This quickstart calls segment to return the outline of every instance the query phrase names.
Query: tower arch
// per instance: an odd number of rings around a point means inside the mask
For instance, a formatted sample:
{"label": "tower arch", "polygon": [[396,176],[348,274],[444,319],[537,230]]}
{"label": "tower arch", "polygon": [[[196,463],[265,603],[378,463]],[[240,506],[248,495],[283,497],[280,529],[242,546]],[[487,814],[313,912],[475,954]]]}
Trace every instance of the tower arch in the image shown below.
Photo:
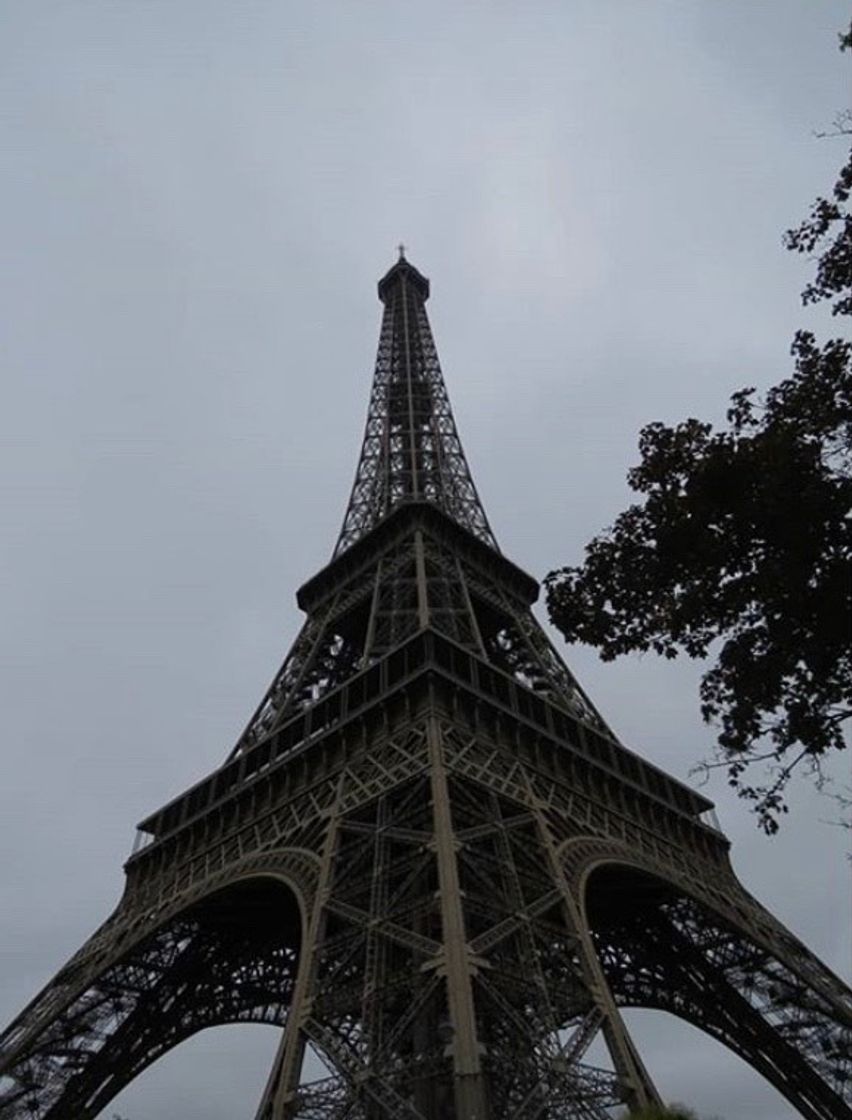
{"label": "tower arch", "polygon": [[[646,864],[625,852],[613,852],[608,856],[598,854],[575,872],[584,924],[590,931],[607,984],[617,1007],[665,1010],[712,1036],[754,1068],[808,1120],[838,1120],[852,1114],[841,1102],[852,1075],[852,1051],[849,1046],[852,1009],[833,996],[840,983],[784,928],[761,909],[763,923],[751,922],[748,916],[755,904],[734,879],[707,889],[703,884]],[[769,937],[764,922],[774,927]]]}
{"label": "tower arch", "polygon": [[[2,1087],[6,1105],[18,1104],[21,1114],[44,1120],[93,1120],[123,1088],[170,1050],[201,1030],[226,1024],[261,1023],[284,1027],[305,938],[305,900],[297,883],[283,868],[239,869],[228,877],[211,880],[206,889],[172,902],[153,927],[124,939],[111,935],[116,950],[105,959],[77,965],[81,974],[64,1006],[43,1023],[30,1023],[21,1040],[21,1061],[7,1066]],[[89,942],[96,947],[100,931]]]}

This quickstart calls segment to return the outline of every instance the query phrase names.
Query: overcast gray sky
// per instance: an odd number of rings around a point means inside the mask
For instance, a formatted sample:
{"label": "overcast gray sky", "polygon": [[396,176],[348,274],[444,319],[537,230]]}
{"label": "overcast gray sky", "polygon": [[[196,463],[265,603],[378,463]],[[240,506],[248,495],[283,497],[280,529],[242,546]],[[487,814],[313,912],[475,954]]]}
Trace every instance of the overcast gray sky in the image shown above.
{"label": "overcast gray sky", "polygon": [[[236,0],[0,0],[0,316],[2,320],[0,677],[5,761],[0,797],[0,1020],[8,1021],[115,905],[135,822],[223,761],[298,628],[294,589],[328,559],[344,509],[361,437],[380,317],[374,286],[401,238],[432,283],[430,314],[459,427],[487,511],[505,552],[535,575],[580,559],[584,543],[624,506],[639,426],[653,419],[720,418],[731,391],[784,377],[793,329],[826,320],[798,305],[808,266],[782,250],[781,236],[833,182],[844,148],[812,136],[848,103],[848,60],[836,48],[849,6],[839,0],[585,0],[433,3]],[[781,837],[766,840],[720,778],[710,785],[743,882],[839,973],[850,973],[848,866],[831,804],[802,787]],[[130,1120],[251,1118],[276,1038],[266,1027],[208,1031],[162,1060],[114,1103]],[[697,667],[638,658],[602,666],[588,650],[572,649],[567,659],[624,741],[684,779],[712,741],[698,717]],[[668,1018],[637,1012],[630,1020],[663,1094],[729,1120],[776,1120],[794,1115],[771,1088],[720,1046]]]}

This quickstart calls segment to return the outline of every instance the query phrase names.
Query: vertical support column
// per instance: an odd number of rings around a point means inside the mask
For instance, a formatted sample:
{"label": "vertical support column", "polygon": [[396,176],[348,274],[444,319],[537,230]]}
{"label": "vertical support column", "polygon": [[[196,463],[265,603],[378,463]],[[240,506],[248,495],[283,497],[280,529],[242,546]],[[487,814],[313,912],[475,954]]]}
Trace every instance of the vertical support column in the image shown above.
{"label": "vertical support column", "polygon": [[321,857],[321,863],[316,892],[307,928],[305,942],[301,947],[298,973],[284,1033],[256,1116],[258,1120],[288,1120],[294,1113],[306,1045],[305,1024],[311,1013],[320,950],[322,946],[326,916],[326,903],[329,896],[338,836],[340,799],[344,780],[341,775],[334,803],[330,809]]}
{"label": "vertical support column", "polygon": [[456,577],[458,582],[462,589],[465,605],[470,618],[472,632],[479,654],[483,659],[488,660],[488,656],[470,594],[467,578],[460,560],[457,555],[455,559]]}
{"label": "vertical support column", "polygon": [[542,805],[527,781],[530,807],[535,814],[554,883],[561,894],[568,921],[576,936],[585,983],[603,1015],[602,1029],[616,1072],[626,1091],[626,1103],[631,1111],[663,1103],[629,1035],[613,998],[579,905],[568,886],[549,824],[542,810]]}
{"label": "vertical support column", "polygon": [[406,274],[402,272],[400,278],[400,296],[402,311],[403,346],[405,366],[405,380],[407,404],[407,411],[411,481],[409,496],[415,500],[420,499],[420,476],[419,452],[420,434],[416,431],[413,396],[413,379],[408,295],[407,291]]}
{"label": "vertical support column", "polygon": [[386,953],[384,940],[377,931],[378,924],[385,916],[388,886],[387,867],[387,841],[384,830],[388,815],[388,800],[386,796],[379,800],[376,810],[375,832],[373,836],[372,879],[370,894],[370,925],[366,932],[366,940],[362,1003],[362,1028],[367,1041],[368,1063],[372,1066],[381,1045],[383,1021],[380,989],[384,979]]}
{"label": "vertical support column", "polygon": [[371,600],[369,619],[364,643],[363,660],[364,665],[369,665],[374,641],[380,602],[380,597],[384,559],[378,559]]}
{"label": "vertical support column", "polygon": [[430,620],[423,537],[422,531],[418,529],[415,533],[415,563],[417,587],[418,622],[420,629],[425,629],[429,626]]}
{"label": "vertical support column", "polygon": [[452,1049],[454,1080],[455,1120],[489,1120],[476,1021],[472,984],[475,967],[466,937],[457,860],[458,844],[454,832],[440,726],[436,717],[429,718],[427,732],[433,805],[434,841],[438,874],[442,927],[444,967],[452,1038]]}

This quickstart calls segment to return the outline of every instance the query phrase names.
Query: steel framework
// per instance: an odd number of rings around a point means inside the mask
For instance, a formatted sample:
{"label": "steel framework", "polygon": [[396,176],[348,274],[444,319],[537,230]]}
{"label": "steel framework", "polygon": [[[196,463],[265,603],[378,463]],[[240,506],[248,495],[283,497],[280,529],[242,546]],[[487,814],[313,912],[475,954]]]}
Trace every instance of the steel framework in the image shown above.
{"label": "steel framework", "polygon": [[[709,801],[631,752],[616,739],[551,645],[531,612],[538,584],[500,554],[477,494],[457,434],[425,310],[429,282],[402,257],[378,285],[384,312],[364,444],[349,505],[331,562],[298,591],[307,622],[225,765],[141,823],[142,844],[126,864],[126,889],[114,913],[0,1037],[1,1120],[86,1120],[99,1114],[122,1087],[173,1046],[204,1027],[243,1020],[283,1026],[282,1043],[255,1116],[265,1120],[597,1120],[659,1100],[618,1010],[626,1006],[663,1008],[703,1028],[763,1073],[808,1120],[852,1120],[852,993],[739,885]],[[327,1076],[309,1081],[308,1049],[326,1066]],[[605,1069],[589,1061],[600,1038],[610,1059]]]}

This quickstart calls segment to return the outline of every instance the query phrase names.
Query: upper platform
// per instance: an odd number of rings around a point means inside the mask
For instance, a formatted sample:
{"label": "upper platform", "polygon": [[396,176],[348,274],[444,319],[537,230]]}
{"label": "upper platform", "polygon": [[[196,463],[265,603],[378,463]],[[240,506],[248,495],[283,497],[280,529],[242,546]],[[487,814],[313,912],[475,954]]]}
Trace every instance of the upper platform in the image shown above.
{"label": "upper platform", "polygon": [[429,298],[430,290],[430,282],[405,257],[401,248],[399,259],[387,272],[378,283],[378,294],[381,301],[386,304],[393,293],[395,286],[404,285],[410,285],[424,303]]}

